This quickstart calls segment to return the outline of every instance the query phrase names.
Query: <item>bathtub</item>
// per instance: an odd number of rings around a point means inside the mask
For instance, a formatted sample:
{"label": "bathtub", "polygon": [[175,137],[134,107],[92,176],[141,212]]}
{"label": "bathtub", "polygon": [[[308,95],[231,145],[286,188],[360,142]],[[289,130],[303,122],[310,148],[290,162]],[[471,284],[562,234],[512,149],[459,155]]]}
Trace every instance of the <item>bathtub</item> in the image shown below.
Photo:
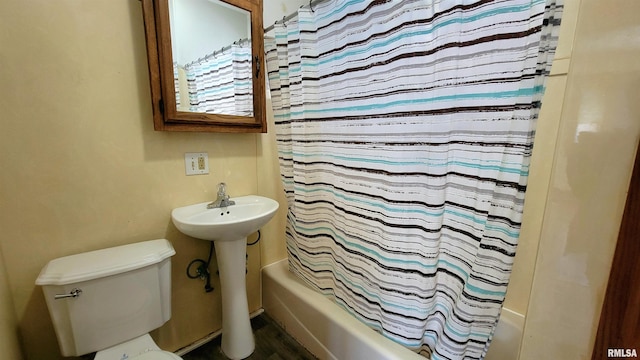
{"label": "bathtub", "polygon": [[[264,311],[285,329],[290,335],[321,360],[399,360],[424,360],[425,358],[384,337],[366,326],[348,314],[338,306],[321,295],[312,290],[288,270],[287,258],[262,268],[263,304]],[[495,332],[493,341],[485,360],[513,360],[517,359],[524,320],[523,316],[504,308]]]}

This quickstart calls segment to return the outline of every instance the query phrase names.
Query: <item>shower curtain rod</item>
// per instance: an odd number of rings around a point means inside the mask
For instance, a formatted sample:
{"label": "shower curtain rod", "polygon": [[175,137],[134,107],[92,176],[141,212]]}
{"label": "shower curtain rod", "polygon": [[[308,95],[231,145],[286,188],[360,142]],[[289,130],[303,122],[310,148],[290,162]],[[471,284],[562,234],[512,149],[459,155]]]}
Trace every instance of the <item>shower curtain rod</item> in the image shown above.
{"label": "shower curtain rod", "polygon": [[233,42],[233,44],[223,47],[219,50],[216,50],[211,53],[204,56],[184,65],[185,68],[199,62],[210,59],[210,58],[215,57],[217,53],[218,54],[222,53],[230,49],[234,45],[240,45],[244,42],[249,42],[251,38],[242,38],[244,39],[240,39],[237,41]]}
{"label": "shower curtain rod", "polygon": [[[294,18],[298,14],[295,12],[285,16],[284,16],[282,20],[277,21],[272,25],[266,28],[264,28],[264,33],[266,33],[274,29],[275,24],[279,23],[284,24],[288,21]],[[326,1],[328,0],[309,0],[309,4],[300,6],[300,8],[307,6],[311,9],[312,12],[314,12],[314,6]]]}

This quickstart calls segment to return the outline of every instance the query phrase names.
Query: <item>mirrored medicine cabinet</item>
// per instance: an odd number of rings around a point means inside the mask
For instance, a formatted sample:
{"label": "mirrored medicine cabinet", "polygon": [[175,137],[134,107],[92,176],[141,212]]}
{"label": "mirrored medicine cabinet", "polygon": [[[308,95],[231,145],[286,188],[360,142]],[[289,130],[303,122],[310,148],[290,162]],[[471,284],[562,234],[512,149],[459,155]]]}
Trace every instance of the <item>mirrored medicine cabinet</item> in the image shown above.
{"label": "mirrored medicine cabinet", "polygon": [[154,129],[161,131],[242,132],[266,132],[265,97],[263,26],[263,9],[262,0],[141,0],[142,4],[146,38],[153,113]]}

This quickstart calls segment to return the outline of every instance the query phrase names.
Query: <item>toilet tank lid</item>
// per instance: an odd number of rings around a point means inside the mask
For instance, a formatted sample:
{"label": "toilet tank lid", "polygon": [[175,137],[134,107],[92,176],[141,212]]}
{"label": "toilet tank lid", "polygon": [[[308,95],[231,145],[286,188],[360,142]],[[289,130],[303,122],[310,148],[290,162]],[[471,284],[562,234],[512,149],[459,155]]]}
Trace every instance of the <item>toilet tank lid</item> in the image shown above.
{"label": "toilet tank lid", "polygon": [[76,283],[126,272],[158,263],[174,255],[175,251],[170,242],[165,239],[158,239],[82,253],[59,258],[50,261],[42,270],[36,281],[36,285],[64,285]]}

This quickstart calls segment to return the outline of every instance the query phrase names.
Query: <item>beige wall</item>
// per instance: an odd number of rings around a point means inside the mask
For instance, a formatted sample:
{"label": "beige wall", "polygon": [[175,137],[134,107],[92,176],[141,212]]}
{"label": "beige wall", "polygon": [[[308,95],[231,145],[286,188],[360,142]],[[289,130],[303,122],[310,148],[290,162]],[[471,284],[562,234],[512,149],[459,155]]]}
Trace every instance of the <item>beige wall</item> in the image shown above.
{"label": "beige wall", "polygon": [[21,360],[22,358],[18,337],[17,321],[14,310],[13,303],[6,274],[6,270],[4,266],[4,259],[0,250],[0,348],[3,352],[2,357],[8,360]]}
{"label": "beige wall", "polygon": [[[61,358],[41,289],[33,284],[41,268],[52,258],[84,251],[157,238],[168,238],[178,251],[173,260],[173,316],[169,323],[153,333],[161,347],[171,350],[187,345],[220,328],[221,321],[219,284],[214,280],[215,292],[204,294],[202,281],[186,279],[185,267],[192,258],[207,258],[209,243],[181,235],[170,222],[171,208],[215,198],[216,183],[226,181],[230,195],[257,193],[258,135],[165,133],[153,131],[152,125],[145,43],[140,2],[125,0],[93,0],[89,2],[57,1],[0,1],[0,53],[2,94],[0,98],[0,205],[0,248],[4,256],[7,276],[26,358],[42,360]],[[252,311],[261,307],[259,281],[260,254],[258,245],[249,248],[249,300]],[[184,176],[184,152],[205,151],[209,154],[211,175]]]}
{"label": "beige wall", "polygon": [[532,290],[528,308],[520,359],[590,359],[631,173],[636,149],[640,135],[640,100],[638,93],[640,82],[640,2],[633,0],[600,1],[596,0],[581,0],[575,38],[557,138],[552,156],[547,159],[553,161],[545,206]]}
{"label": "beige wall", "polygon": [[258,143],[259,156],[258,167],[258,172],[260,179],[258,185],[258,194],[269,197],[278,201],[280,205],[280,209],[274,217],[262,230],[262,239],[260,243],[261,257],[262,266],[270,264],[287,257],[285,237],[286,215],[287,204],[282,183],[280,179],[279,164],[276,142],[275,140],[274,121],[270,98],[268,96],[266,105],[270,131],[269,133],[260,135]]}

